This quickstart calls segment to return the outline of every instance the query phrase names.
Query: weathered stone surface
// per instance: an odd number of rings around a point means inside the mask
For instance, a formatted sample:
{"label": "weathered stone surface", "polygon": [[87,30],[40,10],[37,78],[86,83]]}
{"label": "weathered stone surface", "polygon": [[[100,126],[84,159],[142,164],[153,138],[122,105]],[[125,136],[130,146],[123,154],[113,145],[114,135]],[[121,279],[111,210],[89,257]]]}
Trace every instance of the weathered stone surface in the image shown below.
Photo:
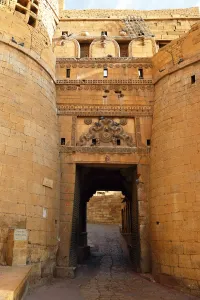
{"label": "weathered stone surface", "polygon": [[[33,264],[32,283],[41,277],[52,275],[56,264],[65,273],[77,263],[77,250],[81,247],[87,248],[86,233],[86,203],[95,191],[89,194],[87,185],[80,190],[81,183],[88,176],[87,172],[78,177],[80,166],[119,168],[125,198],[122,209],[122,231],[133,254],[132,260],[137,263],[137,270],[149,271],[152,257],[154,277],[163,282],[173,282],[186,287],[193,293],[199,293],[199,256],[200,252],[199,213],[199,170],[199,64],[200,38],[199,12],[198,8],[154,11],[116,10],[99,10],[63,11],[64,0],[16,1],[0,0],[0,186],[0,264],[13,263]],[[115,210],[112,201],[103,206],[93,204],[90,200],[88,219],[97,222],[120,222],[120,202]],[[28,241],[15,240],[9,232],[15,229],[28,231]],[[134,177],[126,174],[126,168],[132,168]],[[133,32],[126,26],[126,22],[133,27]],[[130,14],[138,18],[131,21]]]}
{"label": "weathered stone surface", "polygon": [[123,197],[121,193],[122,192],[97,192],[89,201],[87,205],[87,219],[88,223],[111,224],[121,224],[121,212]]}

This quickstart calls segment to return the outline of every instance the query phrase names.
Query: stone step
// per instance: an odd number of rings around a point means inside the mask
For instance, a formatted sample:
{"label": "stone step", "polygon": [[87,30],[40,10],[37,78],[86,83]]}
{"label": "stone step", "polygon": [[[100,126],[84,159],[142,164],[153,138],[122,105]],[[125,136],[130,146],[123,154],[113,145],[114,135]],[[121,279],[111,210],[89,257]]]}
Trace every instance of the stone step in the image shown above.
{"label": "stone step", "polygon": [[28,289],[28,281],[30,274],[31,270],[31,266],[0,266],[0,300],[19,300],[23,299]]}

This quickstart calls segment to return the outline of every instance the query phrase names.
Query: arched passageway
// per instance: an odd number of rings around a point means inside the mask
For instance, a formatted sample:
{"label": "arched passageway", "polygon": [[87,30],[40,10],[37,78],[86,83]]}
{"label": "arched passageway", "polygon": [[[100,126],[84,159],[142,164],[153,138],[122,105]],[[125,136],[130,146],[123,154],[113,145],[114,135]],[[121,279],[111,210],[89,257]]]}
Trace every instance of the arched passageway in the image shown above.
{"label": "arched passageway", "polygon": [[121,191],[124,196],[124,203],[122,211],[122,217],[121,232],[127,242],[130,257],[134,270],[140,271],[140,240],[138,224],[138,204],[137,195],[136,172],[136,166],[122,165],[80,165],[82,164],[76,166],[76,178],[74,198],[72,229],[69,261],[70,267],[76,267],[77,263],[82,263],[89,253],[89,247],[87,241],[87,231],[86,227],[87,219],[87,203],[91,197],[95,194],[97,190],[112,191]]}

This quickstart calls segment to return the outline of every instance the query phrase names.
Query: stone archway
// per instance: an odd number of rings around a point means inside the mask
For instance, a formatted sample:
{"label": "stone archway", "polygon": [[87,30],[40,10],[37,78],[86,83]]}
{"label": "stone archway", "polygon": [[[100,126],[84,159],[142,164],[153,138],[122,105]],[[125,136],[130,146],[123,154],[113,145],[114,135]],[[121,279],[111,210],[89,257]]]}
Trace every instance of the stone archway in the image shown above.
{"label": "stone archway", "polygon": [[[148,238],[148,232],[143,232],[148,230],[147,226],[144,228],[143,224],[140,224],[143,212],[140,213],[141,203],[141,188],[137,178],[138,174],[136,165],[132,165],[95,164],[79,164],[74,167],[74,186],[71,205],[70,207],[71,215],[68,214],[68,219],[70,218],[71,222],[68,222],[67,229],[62,225],[61,232],[66,236],[62,238],[58,254],[58,259],[57,276],[74,276],[74,271],[78,263],[82,261],[82,259],[88,255],[87,237],[86,228],[86,210],[87,202],[94,193],[98,190],[106,190],[121,191],[127,200],[128,205],[127,206],[130,211],[129,215],[131,219],[127,220],[127,222],[131,223],[130,232],[122,232],[127,242],[134,271],[145,272],[149,271],[149,255],[146,255],[147,251],[149,254],[149,249],[144,251],[144,243]],[[141,234],[141,228],[142,230],[142,237]]]}

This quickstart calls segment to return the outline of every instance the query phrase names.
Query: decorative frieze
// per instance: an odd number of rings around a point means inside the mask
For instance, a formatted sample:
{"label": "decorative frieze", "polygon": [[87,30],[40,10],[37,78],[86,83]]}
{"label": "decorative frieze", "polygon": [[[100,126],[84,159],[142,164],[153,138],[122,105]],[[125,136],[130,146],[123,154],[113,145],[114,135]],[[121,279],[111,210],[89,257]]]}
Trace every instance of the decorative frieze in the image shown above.
{"label": "decorative frieze", "polygon": [[140,106],[123,106],[117,105],[119,106],[107,105],[80,105],[58,104],[57,107],[58,111],[58,115],[63,115],[84,116],[115,116],[124,117],[145,116],[152,116],[153,112],[153,106],[146,106],[148,105]]}
{"label": "decorative frieze", "polygon": [[130,68],[134,68],[136,69],[141,68],[145,69],[152,68],[152,64],[133,63],[104,63],[106,62],[100,63],[82,63],[84,62],[78,63],[58,63],[57,61],[57,68],[101,68],[101,69],[105,67],[106,68]]}
{"label": "decorative frieze", "polygon": [[125,154],[134,154],[132,153],[139,154],[148,155],[150,149],[146,147],[141,148],[135,147],[114,147],[110,147],[92,146],[94,147],[88,146],[78,146],[74,147],[64,146],[60,146],[60,153],[66,153],[71,154],[76,152],[79,153],[95,153],[104,154],[108,153]]}
{"label": "decorative frieze", "polygon": [[62,84],[69,85],[92,85],[97,84],[95,85],[102,84],[116,84],[137,85],[146,85],[153,84],[153,81],[150,79],[126,79],[128,80],[113,79],[107,80],[109,79],[99,80],[69,80],[65,79],[63,80],[57,80],[56,83],[60,85]]}
{"label": "decorative frieze", "polygon": [[70,58],[64,57],[56,58],[56,64],[66,63],[70,63],[74,65],[79,63],[84,64],[88,64],[88,63],[93,65],[94,64],[104,63],[102,64],[110,63],[114,63],[112,64],[119,63],[126,63],[126,66],[128,62],[129,63],[133,64],[138,63],[144,64],[145,62],[148,66],[152,67],[151,58],[147,57],[112,57],[106,56],[108,57],[99,57],[95,58],[91,57],[75,58]]}
{"label": "decorative frieze", "polygon": [[71,139],[71,145],[74,146],[75,146],[76,140],[76,131],[77,117],[76,116],[72,116],[72,124]]}
{"label": "decorative frieze", "polygon": [[[79,90],[77,91],[86,90],[96,90],[103,91],[108,89],[108,85],[100,84],[88,84],[84,85],[74,84],[70,85],[70,84],[65,85],[63,84],[59,84],[61,85],[57,85],[57,91],[65,92],[66,91],[74,91]],[[124,85],[119,83],[114,85],[109,85],[109,90],[114,90],[114,91],[120,87],[120,89],[124,91],[141,90],[145,90],[152,91],[154,90],[154,86],[153,85],[143,84],[128,84]]]}

